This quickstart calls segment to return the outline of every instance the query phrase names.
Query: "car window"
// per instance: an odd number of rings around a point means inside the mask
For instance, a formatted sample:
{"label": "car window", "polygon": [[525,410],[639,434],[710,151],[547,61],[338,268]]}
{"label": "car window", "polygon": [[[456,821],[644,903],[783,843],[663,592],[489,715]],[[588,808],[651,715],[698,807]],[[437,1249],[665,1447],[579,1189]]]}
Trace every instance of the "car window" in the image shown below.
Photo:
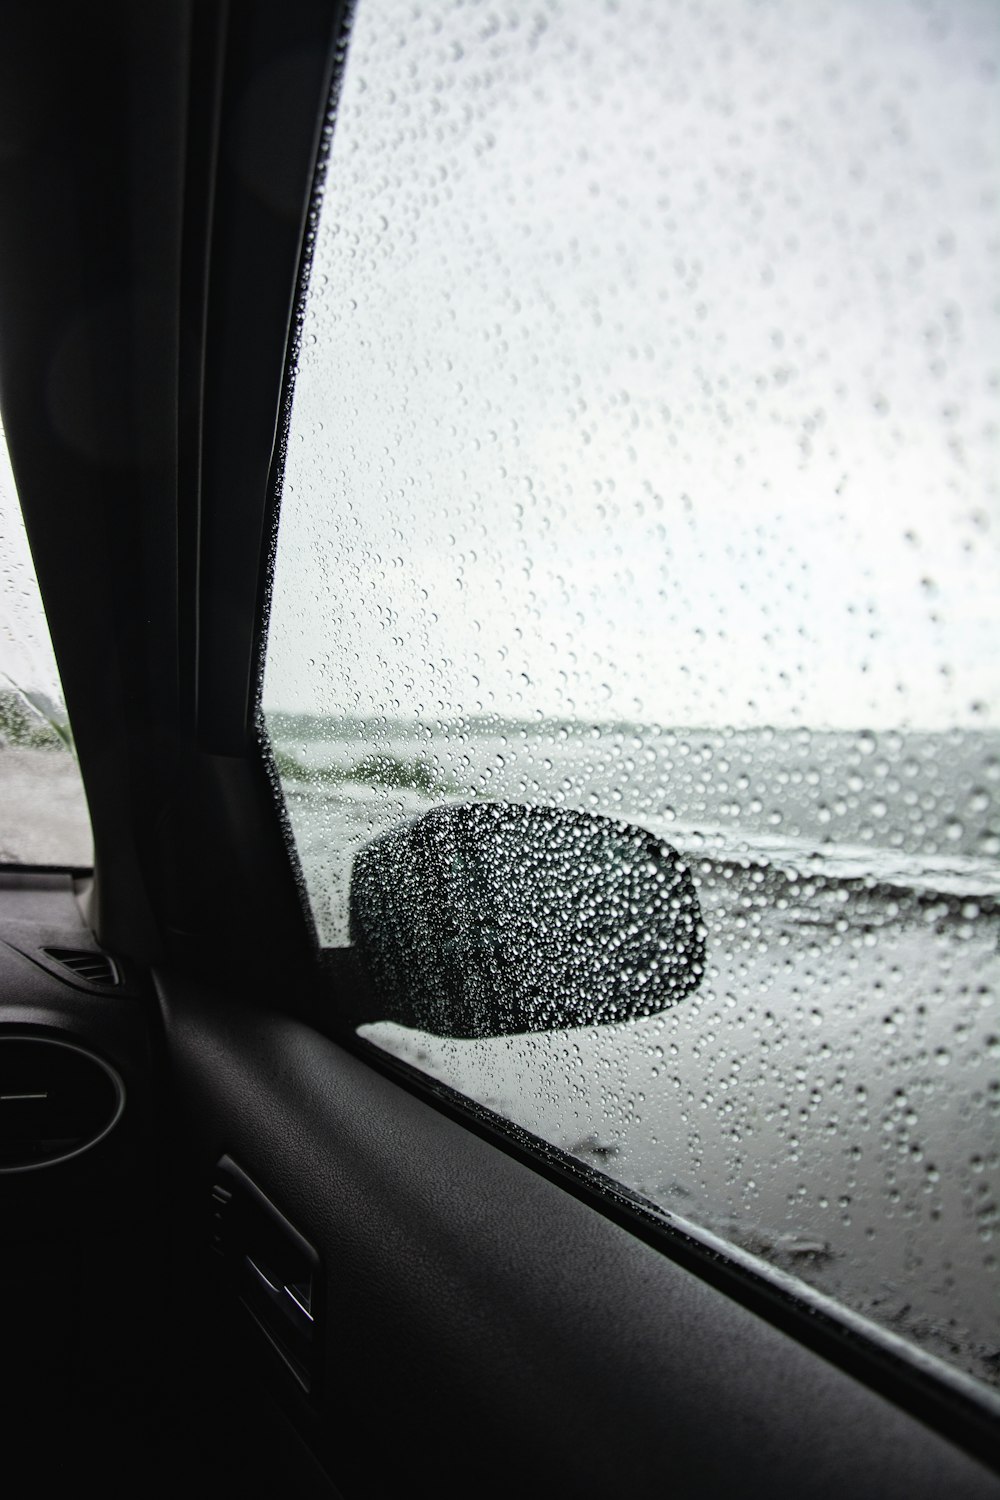
{"label": "car window", "polygon": [[0,864],[91,865],[92,841],[87,805],[56,665],[19,504],[4,433],[0,428],[0,701]]}
{"label": "car window", "polygon": [[618,1022],[462,1040],[386,1020],[365,1029],[369,1039],[705,1230],[987,1382],[999,1373],[1000,1301],[996,1298],[1000,740],[994,648],[998,570],[997,468],[1000,12],[990,3],[557,4],[423,6],[367,0],[359,6],[317,215],[297,345],[263,687],[262,722],[321,944],[347,946],[357,860],[382,836],[433,807],[488,801],[598,815],[666,840],[695,883],[705,946],[697,986],[660,1010]]}

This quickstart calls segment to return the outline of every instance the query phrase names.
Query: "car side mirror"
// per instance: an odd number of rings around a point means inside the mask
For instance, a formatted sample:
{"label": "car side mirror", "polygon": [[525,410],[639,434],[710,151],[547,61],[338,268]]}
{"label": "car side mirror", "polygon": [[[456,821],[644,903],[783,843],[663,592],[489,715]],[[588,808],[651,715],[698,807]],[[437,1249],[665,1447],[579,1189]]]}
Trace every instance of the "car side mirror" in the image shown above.
{"label": "car side mirror", "polygon": [[597,815],[564,809],[484,801],[444,805],[371,841],[354,860],[350,896],[351,940],[367,974],[380,1018],[452,1038],[475,1038],[619,1022],[665,1010],[696,988],[703,974],[705,951],[698,899],[688,867],[676,851],[646,830]]}

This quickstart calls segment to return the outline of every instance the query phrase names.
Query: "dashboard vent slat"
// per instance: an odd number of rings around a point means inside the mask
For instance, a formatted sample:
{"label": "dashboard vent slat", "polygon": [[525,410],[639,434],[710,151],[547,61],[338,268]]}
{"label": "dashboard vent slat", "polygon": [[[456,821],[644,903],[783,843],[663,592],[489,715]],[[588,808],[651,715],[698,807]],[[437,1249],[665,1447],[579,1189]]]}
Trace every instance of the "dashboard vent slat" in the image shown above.
{"label": "dashboard vent slat", "polygon": [[121,977],[115,962],[106,954],[92,950],[80,950],[56,948],[48,948],[43,950],[46,956],[67,970],[76,978],[85,982],[106,987],[118,987],[121,983]]}

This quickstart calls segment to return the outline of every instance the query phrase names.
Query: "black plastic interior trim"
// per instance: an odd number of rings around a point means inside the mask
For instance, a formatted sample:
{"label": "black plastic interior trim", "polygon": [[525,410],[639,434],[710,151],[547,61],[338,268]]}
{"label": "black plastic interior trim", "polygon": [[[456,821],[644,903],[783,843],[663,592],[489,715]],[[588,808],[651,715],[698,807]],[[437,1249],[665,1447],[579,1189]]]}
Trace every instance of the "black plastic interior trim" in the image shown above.
{"label": "black plastic interior trim", "polygon": [[291,0],[281,7],[244,3],[230,7],[219,133],[207,313],[200,543],[197,714],[199,745],[213,754],[244,755],[252,748],[253,703],[257,692],[255,655],[261,579],[270,549],[270,487],[275,446],[280,436],[290,332],[299,291],[302,250],[325,114],[334,54],[345,5],[324,0]]}
{"label": "black plastic interior trim", "polygon": [[530,1159],[519,1160],[514,1152],[305,1024],[179,974],[157,974],[165,1036],[176,1080],[177,1142],[190,1154],[189,1178],[209,1182],[221,1153],[230,1153],[318,1250],[327,1272],[326,1364],[320,1409],[300,1414],[336,1483],[360,1500],[398,1496],[427,1465],[439,1495],[569,1494],[674,1497],[805,1495],[832,1500],[846,1493],[880,1500],[997,1495],[998,1480],[955,1434],[920,1419],[731,1294],[712,1285],[702,1266],[687,1267]]}
{"label": "black plastic interior trim", "polygon": [[217,1256],[229,1289],[306,1395],[316,1398],[322,1374],[324,1303],[321,1262],[315,1249],[235,1160],[225,1154],[212,1173],[210,1244]]}
{"label": "black plastic interior trim", "polygon": [[311,958],[319,951],[319,938],[298,850],[266,726],[262,699],[285,461],[299,351],[300,332],[312,266],[316,226],[325,189],[337,107],[345,69],[356,0],[340,0],[336,6],[325,80],[325,108],[318,123],[312,161],[304,232],[301,239],[289,329],[285,344],[276,433],[267,479],[266,500],[261,532],[251,653],[250,688],[247,709],[255,750],[264,771],[277,825],[281,832],[285,858],[290,868]]}
{"label": "black plastic interior trim", "polygon": [[819,1354],[952,1441],[1000,1474],[1000,1394],[857,1316],[784,1277],[692,1224],[678,1220],[605,1174],[567,1154],[356,1034],[337,1033],[336,1041],[372,1067],[517,1160],[523,1162],[647,1244]]}
{"label": "black plastic interior trim", "polygon": [[[90,805],[96,869],[90,920],[103,945],[138,962],[238,963],[241,953],[284,973],[309,961],[310,939],[249,714],[270,472],[308,201],[343,7],[328,0],[176,0],[154,7],[113,0],[96,8],[67,0],[14,0],[0,10],[0,380],[6,434]],[[200,743],[195,734],[195,694],[207,714]]]}

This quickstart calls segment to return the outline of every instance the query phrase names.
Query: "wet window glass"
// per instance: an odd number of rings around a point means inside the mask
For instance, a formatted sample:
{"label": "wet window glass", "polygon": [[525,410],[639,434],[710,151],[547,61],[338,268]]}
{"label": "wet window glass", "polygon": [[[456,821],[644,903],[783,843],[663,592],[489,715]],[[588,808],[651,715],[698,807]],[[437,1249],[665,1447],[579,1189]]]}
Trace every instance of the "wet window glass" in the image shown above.
{"label": "wet window glass", "polygon": [[5,436],[0,425],[0,864],[47,864],[89,866],[92,862],[92,840],[89,816],[58,673],[15,486]]}
{"label": "wet window glass", "polygon": [[1000,1353],[997,1277],[998,946],[1000,743],[997,688],[1000,95],[1000,11],[986,0],[861,3],[582,3],[418,5],[361,0],[333,130],[299,335],[263,689],[263,723],[320,943],[358,949],[384,1001],[364,1035],[646,1198],[982,1380],[996,1380]]}

